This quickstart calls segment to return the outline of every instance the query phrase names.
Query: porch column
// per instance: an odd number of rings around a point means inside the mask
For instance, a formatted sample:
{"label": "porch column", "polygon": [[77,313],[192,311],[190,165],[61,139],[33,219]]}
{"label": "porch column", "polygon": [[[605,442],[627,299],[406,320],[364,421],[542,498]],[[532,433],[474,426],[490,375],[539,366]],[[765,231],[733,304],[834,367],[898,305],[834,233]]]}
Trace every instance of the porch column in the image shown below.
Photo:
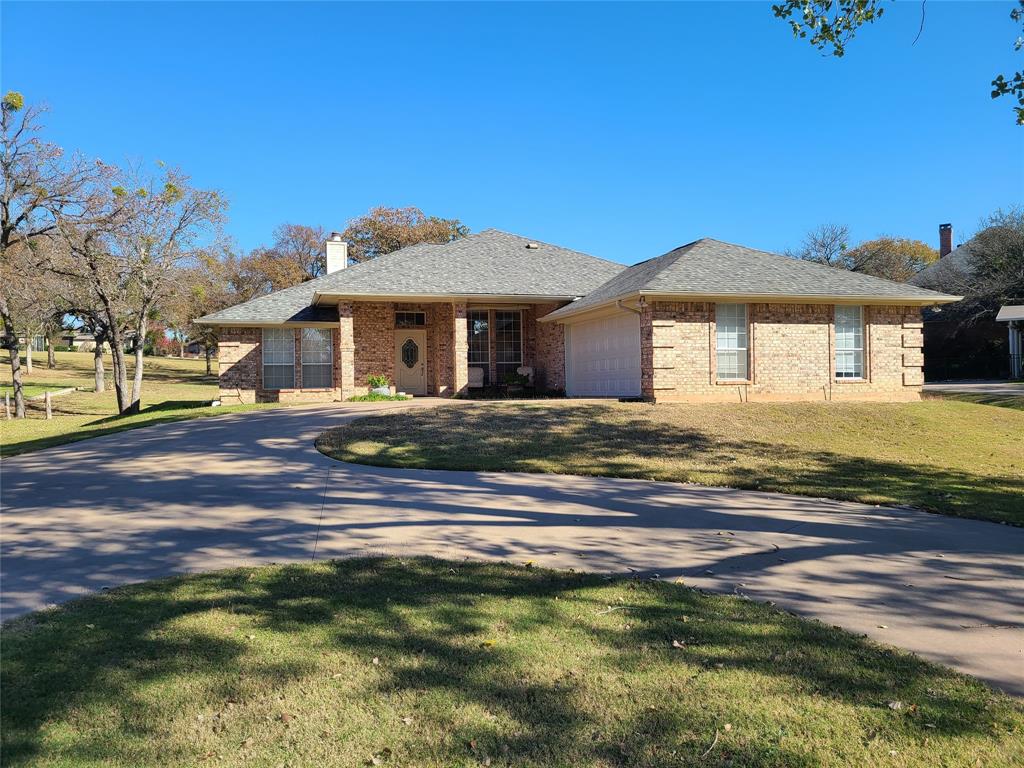
{"label": "porch column", "polygon": [[468,392],[468,344],[467,307],[466,303],[454,303],[453,308],[453,354],[452,377],[453,389],[449,396],[465,396]]}
{"label": "porch column", "polygon": [[338,304],[339,325],[337,359],[338,380],[336,384],[338,388],[341,400],[344,401],[356,394],[355,387],[355,353],[353,307],[352,302],[343,302]]}

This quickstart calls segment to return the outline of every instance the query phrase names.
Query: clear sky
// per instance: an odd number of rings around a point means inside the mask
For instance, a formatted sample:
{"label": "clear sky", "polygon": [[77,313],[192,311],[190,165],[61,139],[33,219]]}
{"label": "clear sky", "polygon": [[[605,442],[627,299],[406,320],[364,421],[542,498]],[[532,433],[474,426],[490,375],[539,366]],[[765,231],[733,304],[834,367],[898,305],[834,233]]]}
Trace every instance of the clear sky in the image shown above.
{"label": "clear sky", "polygon": [[915,46],[921,4],[889,3],[882,21],[860,32],[844,59],[824,58],[773,16],[768,3],[590,4],[22,3],[2,3],[2,86],[49,105],[48,137],[109,161],[162,159],[191,173],[196,183],[224,190],[231,203],[229,232],[244,249],[268,241],[276,223],[315,223],[335,230],[374,205],[417,206],[432,214],[459,217],[474,230],[495,227],[632,264],[704,235],[774,251],[796,244],[805,230],[826,220],[850,225],[854,241],[884,234],[910,236],[937,245],[937,224],[952,221],[959,241],[990,210],[1024,201],[1024,129],[1014,126],[1010,98],[990,99],[991,78],[1021,68],[1010,2],[928,2],[925,30]]}

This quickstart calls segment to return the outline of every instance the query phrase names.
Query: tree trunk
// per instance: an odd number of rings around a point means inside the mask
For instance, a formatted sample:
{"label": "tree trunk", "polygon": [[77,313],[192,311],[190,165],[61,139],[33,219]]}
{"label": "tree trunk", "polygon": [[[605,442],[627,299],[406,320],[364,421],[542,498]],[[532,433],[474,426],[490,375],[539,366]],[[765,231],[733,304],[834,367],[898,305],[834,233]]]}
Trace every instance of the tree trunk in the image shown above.
{"label": "tree trunk", "polygon": [[127,411],[131,413],[136,413],[140,412],[141,406],[141,397],[144,363],[143,356],[146,331],[147,330],[144,318],[137,328],[134,343],[135,366],[131,401],[128,407]]}
{"label": "tree trunk", "polygon": [[26,329],[26,371],[29,375],[33,373],[33,359],[32,355],[33,349],[33,337],[30,330]]}
{"label": "tree trunk", "polygon": [[211,349],[208,345],[205,348],[206,374],[207,376],[212,375],[211,354]]}
{"label": "tree trunk", "polygon": [[48,334],[47,337],[47,367],[51,370],[56,368],[55,346],[53,337]]}
{"label": "tree trunk", "polygon": [[112,352],[112,366],[114,377],[114,382],[118,411],[122,414],[126,412],[129,403],[127,387],[127,380],[124,353],[123,339],[120,329],[113,323],[109,329],[109,341]]}
{"label": "tree trunk", "polygon": [[3,321],[5,338],[3,346],[7,349],[9,354],[15,403],[15,418],[25,418],[25,404],[19,355],[19,347],[17,339],[17,333],[12,319],[7,311],[6,300],[0,295],[0,313]]}
{"label": "tree trunk", "polygon": [[96,344],[94,351],[95,391],[101,393],[105,391],[105,377],[103,357],[103,346],[104,340],[102,336],[95,337]]}

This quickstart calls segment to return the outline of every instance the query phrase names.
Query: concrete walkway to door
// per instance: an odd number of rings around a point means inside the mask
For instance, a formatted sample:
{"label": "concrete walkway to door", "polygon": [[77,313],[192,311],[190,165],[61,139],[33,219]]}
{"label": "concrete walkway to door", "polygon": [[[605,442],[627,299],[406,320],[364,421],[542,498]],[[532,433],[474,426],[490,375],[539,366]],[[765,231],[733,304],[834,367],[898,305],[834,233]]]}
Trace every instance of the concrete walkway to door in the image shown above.
{"label": "concrete walkway to door", "polygon": [[373,411],[434,405],[438,401],[416,400],[411,403],[347,404],[250,412],[140,429],[3,460],[0,542],[3,617],[8,617],[110,586],[177,573],[238,565],[383,553],[531,560],[539,565],[621,573],[639,572],[766,601],[917,652],[978,676],[1010,692],[1024,696],[1024,530],[918,512],[783,495],[632,480],[561,476],[384,469],[342,464],[320,455],[312,445],[319,432]]}

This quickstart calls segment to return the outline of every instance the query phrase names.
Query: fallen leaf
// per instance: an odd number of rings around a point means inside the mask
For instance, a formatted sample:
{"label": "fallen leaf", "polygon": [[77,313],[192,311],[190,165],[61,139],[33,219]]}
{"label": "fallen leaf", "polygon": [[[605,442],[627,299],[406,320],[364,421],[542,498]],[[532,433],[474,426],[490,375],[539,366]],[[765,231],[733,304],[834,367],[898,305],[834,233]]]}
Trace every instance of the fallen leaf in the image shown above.
{"label": "fallen leaf", "polygon": [[289,723],[293,718],[289,713],[281,713],[280,718],[281,722],[285,724]]}
{"label": "fallen leaf", "polygon": [[407,725],[411,725],[413,722],[413,718],[408,716],[404,716],[401,720],[403,724]]}
{"label": "fallen leaf", "polygon": [[732,730],[732,724],[727,722],[724,726],[724,730],[728,732]]}
{"label": "fallen leaf", "polygon": [[372,662],[373,665],[379,665],[380,663],[379,657],[373,657]]}
{"label": "fallen leaf", "polygon": [[345,676],[341,673],[336,673],[332,675],[332,679],[339,679]]}
{"label": "fallen leaf", "polygon": [[899,701],[891,701],[887,704],[889,708],[895,711],[897,711],[903,708],[903,703]]}
{"label": "fallen leaf", "polygon": [[672,643],[672,647],[678,649],[682,649],[686,647],[686,643],[675,639],[673,639]]}

